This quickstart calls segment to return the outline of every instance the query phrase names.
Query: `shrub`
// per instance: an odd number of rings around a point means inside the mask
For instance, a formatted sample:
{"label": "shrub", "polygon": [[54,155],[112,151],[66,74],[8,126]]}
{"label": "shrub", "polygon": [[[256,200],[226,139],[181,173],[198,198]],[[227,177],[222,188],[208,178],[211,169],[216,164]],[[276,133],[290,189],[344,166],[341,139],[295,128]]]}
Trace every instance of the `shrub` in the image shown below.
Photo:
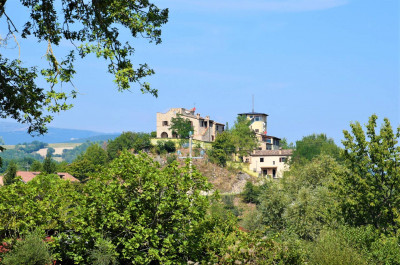
{"label": "shrub", "polygon": [[3,264],[8,265],[15,265],[19,264],[32,265],[36,265],[51,264],[52,258],[47,244],[44,240],[44,235],[40,231],[36,230],[27,235],[23,240],[16,241],[15,245],[10,252],[5,255],[2,261]]}
{"label": "shrub", "polygon": [[242,194],[243,198],[243,201],[247,203],[254,203],[258,204],[259,202],[260,187],[253,185],[254,184],[250,181],[247,181]]}

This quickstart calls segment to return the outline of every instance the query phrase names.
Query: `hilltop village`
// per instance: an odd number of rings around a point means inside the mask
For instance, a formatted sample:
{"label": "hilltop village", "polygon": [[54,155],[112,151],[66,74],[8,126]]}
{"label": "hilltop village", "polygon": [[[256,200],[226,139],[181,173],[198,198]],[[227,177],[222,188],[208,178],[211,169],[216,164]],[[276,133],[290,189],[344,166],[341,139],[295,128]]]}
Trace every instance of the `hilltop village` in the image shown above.
{"label": "hilltop village", "polygon": [[[247,113],[239,113],[238,116],[245,117],[248,122],[248,125],[256,137],[258,144],[248,155],[244,157],[243,162],[248,163],[249,169],[259,175],[266,176],[270,176],[273,178],[281,178],[284,171],[290,169],[286,163],[292,154],[292,150],[283,150],[280,147],[280,138],[273,136],[267,134],[267,120],[268,114],[251,111]],[[214,142],[217,136],[225,130],[225,124],[212,120],[209,115],[202,117],[200,113],[195,113],[195,108],[191,109],[179,108],[172,108],[165,113],[157,112],[157,119],[156,136],[160,139],[175,139],[179,137],[171,128],[173,118],[181,117],[189,122],[193,132],[193,139],[201,142],[208,143]]]}

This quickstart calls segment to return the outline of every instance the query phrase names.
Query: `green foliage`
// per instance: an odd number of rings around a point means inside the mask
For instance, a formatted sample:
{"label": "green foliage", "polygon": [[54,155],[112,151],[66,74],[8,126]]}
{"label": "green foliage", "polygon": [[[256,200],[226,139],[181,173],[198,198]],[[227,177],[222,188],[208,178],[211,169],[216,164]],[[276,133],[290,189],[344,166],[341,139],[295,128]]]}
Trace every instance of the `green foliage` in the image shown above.
{"label": "green foliage", "polygon": [[11,161],[4,175],[3,182],[4,185],[11,185],[11,184],[16,182],[17,180],[17,164],[13,161]]}
{"label": "green foliage", "polygon": [[394,133],[390,124],[389,120],[385,118],[379,134],[375,132],[377,116],[372,114],[366,127],[366,136],[359,122],[350,125],[352,129],[351,133],[345,130],[343,144],[345,148],[343,155],[344,161],[349,170],[345,174],[337,176],[337,182],[336,189],[341,200],[341,204],[346,222],[353,225],[362,225],[371,224],[382,232],[396,234],[400,229],[400,191],[399,187],[400,179],[400,147],[397,142],[400,136],[400,126],[397,130],[397,133]]}
{"label": "green foliage", "polygon": [[35,160],[30,167],[30,169],[28,170],[36,172],[41,172],[43,169],[42,163],[40,161],[36,160]]}
{"label": "green foliage", "polygon": [[29,166],[36,160],[42,161],[43,159],[39,154],[35,153],[26,153],[25,151],[13,149],[10,149],[6,150],[2,151],[4,152],[0,152],[0,157],[2,161],[2,167],[0,168],[0,172],[4,172],[7,168],[9,163],[13,161],[17,164],[19,168],[26,168],[27,164]]}
{"label": "green foliage", "polygon": [[231,132],[236,153],[243,159],[243,156],[249,156],[253,150],[257,148],[259,144],[254,131],[250,127],[251,121],[244,116],[239,115],[232,128],[230,132]]}
{"label": "green foliage", "polygon": [[215,141],[212,144],[212,148],[208,153],[209,157],[211,161],[212,162],[221,166],[224,167],[226,166],[227,162],[235,151],[235,145],[234,140],[232,134],[228,131],[224,131],[224,132],[217,134]]}
{"label": "green foliage", "polygon": [[92,144],[88,147],[84,153],[78,156],[76,160],[68,166],[67,165],[66,171],[81,181],[85,180],[94,174],[101,171],[108,162],[108,157],[107,153],[100,145],[96,143],[97,144]]}
{"label": "green foliage", "polygon": [[167,141],[157,141],[156,147],[155,148],[157,153],[160,154],[168,153],[172,153],[176,151],[176,146],[174,141],[169,140]]}
{"label": "green foliage", "polygon": [[321,154],[325,154],[330,156],[338,160],[340,155],[340,148],[334,143],[333,139],[329,138],[324,134],[313,134],[308,136],[303,137],[302,140],[296,141],[296,146],[292,156],[291,162],[303,165],[307,162],[312,160],[315,157]]}
{"label": "green foliage", "polygon": [[86,151],[86,149],[94,143],[92,142],[87,141],[87,142],[81,144],[77,146],[72,149],[64,149],[62,155],[63,160],[69,163],[71,163],[80,155]]}
{"label": "green foliage", "polygon": [[104,238],[99,238],[95,244],[95,249],[91,251],[90,256],[93,265],[110,265],[117,264],[117,260],[118,254],[115,249],[115,247],[110,240],[102,239]]}
{"label": "green foliage", "polygon": [[152,131],[150,134],[151,138],[156,138],[157,136],[157,132],[156,131]]}
{"label": "green foliage", "polygon": [[46,242],[44,242],[45,235],[38,230],[34,230],[26,235],[23,240],[16,240],[15,244],[12,248],[4,257],[1,264],[8,265],[17,265],[21,264],[30,265],[35,265],[52,264],[52,256],[50,252],[49,248]]}
{"label": "green foliage", "polygon": [[47,150],[47,154],[50,154],[52,157],[55,152],[55,149],[51,147],[50,146]]}
{"label": "green foliage", "polygon": [[282,230],[286,227],[286,223],[284,217],[283,217],[286,209],[291,202],[291,198],[289,194],[283,190],[280,184],[275,182],[270,182],[264,185],[259,198],[260,202],[258,209],[262,216],[262,223],[267,226],[276,231]]}
{"label": "green foliage", "polygon": [[[207,198],[200,195],[200,190],[208,190],[208,185],[205,178],[201,176],[194,170],[191,174],[188,165],[179,169],[177,163],[172,163],[169,167],[161,168],[145,154],[134,155],[123,151],[120,156],[111,163],[108,169],[97,178],[90,179],[83,187],[85,196],[80,200],[80,206],[83,210],[76,222],[77,227],[73,233],[62,234],[57,240],[63,261],[73,260],[82,262],[90,259],[84,246],[94,246],[94,240],[103,236],[109,238],[118,253],[118,263],[130,263],[143,264],[157,261],[161,263],[180,263],[185,261],[192,252],[187,248],[190,243],[188,238],[194,237],[193,230],[197,223],[204,218],[207,208]],[[66,243],[66,238],[73,238],[75,243],[71,245]]]}
{"label": "green foliage", "polygon": [[171,124],[170,129],[174,135],[175,133],[179,138],[184,139],[189,138],[189,132],[194,130],[193,129],[190,120],[186,118],[182,118],[182,116],[181,114],[177,114],[176,117],[171,118]]}
{"label": "green foliage", "polygon": [[222,195],[221,198],[223,204],[225,209],[231,212],[234,216],[239,217],[237,216],[241,215],[241,212],[238,207],[237,208],[234,204],[235,195]]}
{"label": "green foliage", "polygon": [[39,150],[48,146],[48,144],[43,142],[38,141],[34,141],[30,143],[24,143],[16,145],[15,149],[23,151],[27,153],[31,153]]}
{"label": "green foliage", "polygon": [[258,204],[259,202],[259,197],[261,189],[259,186],[255,186],[251,181],[247,181],[245,185],[244,189],[242,193],[243,201],[247,203],[254,203]]}
{"label": "green foliage", "polygon": [[340,210],[338,206],[338,199],[335,194],[331,189],[332,184],[336,175],[343,173],[344,168],[337,163],[336,160],[326,155],[321,155],[302,166],[298,165],[294,166],[286,173],[281,181],[277,182],[268,183],[262,187],[259,209],[262,215],[264,224],[269,226],[275,230],[286,230],[296,234],[299,238],[310,240],[314,240],[325,226],[334,226],[341,221]]}
{"label": "green foliage", "polygon": [[124,132],[119,136],[113,140],[109,141],[107,148],[108,155],[110,160],[114,159],[124,150],[129,150],[133,149],[136,153],[143,150],[149,150],[151,147],[150,135],[145,133]]}
{"label": "green foliage", "polygon": [[319,264],[335,265],[339,264],[348,265],[359,265],[368,264],[367,260],[355,248],[334,231],[328,231],[323,231],[316,242],[313,246],[310,254],[309,261],[310,264],[321,265]]}
{"label": "green foliage", "polygon": [[[9,26],[8,31],[4,35],[13,35],[17,38],[32,38],[37,41],[47,43],[44,57],[49,64],[47,68],[26,67],[24,61],[17,59],[9,59],[0,54],[0,68],[2,75],[0,106],[3,106],[0,118],[10,117],[29,126],[28,132],[42,134],[47,131],[46,125],[53,119],[52,114],[68,109],[72,106],[66,102],[69,98],[76,98],[77,92],[73,90],[68,92],[62,90],[62,83],[71,83],[75,72],[74,66],[77,53],[81,59],[91,54],[104,59],[108,62],[108,72],[115,77],[114,81],[120,91],[129,89],[132,82],[140,83],[140,89],[143,93],[148,92],[157,96],[157,90],[151,88],[149,84],[141,80],[145,77],[154,74],[154,71],[145,64],[138,64],[136,68],[130,58],[136,50],[128,43],[133,43],[132,38],[142,37],[157,44],[161,43],[161,32],[160,27],[168,21],[168,9],[160,9],[148,1],[120,1],[116,0],[100,1],[90,1],[70,0],[57,4],[52,1],[19,1],[28,10],[29,14],[22,23],[13,23],[12,17],[7,16],[5,0],[0,3],[0,17],[4,18]],[[62,41],[72,42],[74,48],[64,54],[60,57],[56,57],[53,51],[53,46],[59,46]],[[48,84],[49,90],[37,86],[36,79],[39,73],[44,77]],[[119,31],[125,31],[129,33],[131,38],[126,39]],[[16,8],[18,1],[7,1]]]}
{"label": "green foliage", "polygon": [[168,165],[172,163],[177,160],[177,156],[173,154],[172,155],[168,155],[167,158],[167,163]]}
{"label": "green foliage", "polygon": [[56,163],[52,158],[51,154],[49,153],[48,153],[45,158],[42,165],[44,175],[45,174],[51,174],[56,173],[57,168]]}
{"label": "green foliage", "polygon": [[295,149],[295,147],[293,143],[288,143],[286,138],[284,138],[280,140],[280,148],[285,149]]}

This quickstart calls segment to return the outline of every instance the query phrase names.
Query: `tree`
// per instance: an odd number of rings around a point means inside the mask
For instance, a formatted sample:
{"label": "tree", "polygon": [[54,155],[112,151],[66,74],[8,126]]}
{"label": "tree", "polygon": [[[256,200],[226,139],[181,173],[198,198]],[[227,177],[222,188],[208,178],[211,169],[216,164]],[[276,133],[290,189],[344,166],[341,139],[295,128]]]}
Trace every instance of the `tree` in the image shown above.
{"label": "tree", "polygon": [[286,138],[284,138],[280,140],[280,147],[283,149],[295,149],[295,147],[293,143],[288,143]]}
{"label": "tree", "polygon": [[298,164],[303,165],[307,162],[311,161],[315,157],[321,154],[326,154],[338,160],[340,156],[340,148],[335,144],[333,139],[328,137],[324,134],[314,134],[307,136],[303,137],[302,140],[296,141],[296,145],[292,157],[291,162],[294,164]]}
{"label": "tree", "polygon": [[400,190],[399,186],[400,180],[400,146],[397,144],[400,137],[400,125],[397,129],[397,133],[393,131],[389,120],[385,118],[380,130],[379,134],[375,131],[377,116],[373,114],[369,119],[365,133],[359,122],[350,124],[351,132],[345,130],[343,131],[345,139],[342,142],[344,146],[343,159],[345,164],[349,170],[343,175],[338,177],[338,182],[336,188],[342,200],[342,208],[345,219],[350,225],[365,225],[370,224],[374,226],[382,232],[389,233],[395,233],[400,230]]}
{"label": "tree", "polygon": [[151,144],[150,135],[145,133],[125,132],[113,140],[108,142],[107,148],[107,152],[110,160],[114,159],[124,150],[129,150],[133,149],[136,153],[137,152],[150,149],[152,145]]}
{"label": "tree", "polygon": [[56,173],[56,165],[52,158],[51,154],[49,152],[46,156],[46,157],[43,162],[42,169],[43,167],[43,173],[46,174],[52,174]]}
{"label": "tree", "polygon": [[259,144],[254,131],[250,127],[251,121],[244,116],[239,115],[237,118],[231,131],[234,143],[236,148],[236,152],[241,158],[243,161],[243,156],[249,156],[253,150],[258,147]]}
{"label": "tree", "polygon": [[5,174],[4,177],[3,181],[4,185],[10,185],[16,181],[17,175],[17,164],[13,161],[11,161],[8,166]]}
{"label": "tree", "polygon": [[191,171],[189,165],[180,168],[176,162],[164,168],[160,168],[159,164],[143,153],[136,155],[123,151],[118,158],[112,161],[106,171],[85,183],[82,191],[84,195],[79,203],[81,210],[78,217],[72,220],[70,226],[76,228],[72,231],[65,231],[57,240],[57,247],[62,253],[63,262],[68,263],[72,258],[81,260],[81,264],[90,257],[87,250],[95,247],[96,243],[105,235],[110,239],[108,249],[118,257],[118,264],[177,264],[186,263],[196,250],[193,240],[197,240],[197,235],[194,230],[207,214],[208,198],[199,193],[210,189],[205,177],[201,176],[197,171]]}
{"label": "tree", "polygon": [[212,162],[224,167],[231,156],[235,151],[236,150],[232,135],[229,131],[225,131],[217,135],[215,140],[212,144],[212,148],[208,153]]}
{"label": "tree", "polygon": [[108,156],[106,151],[98,144],[91,144],[82,155],[78,156],[76,160],[67,167],[67,171],[75,177],[81,181],[83,181],[95,173],[100,172],[105,165],[107,164],[108,160]]}
{"label": "tree", "polygon": [[[0,104],[2,108],[0,114],[1,118],[9,117],[29,125],[28,132],[42,134],[47,131],[46,125],[53,119],[52,114],[68,109],[72,106],[66,102],[70,97],[75,98],[78,93],[73,89],[69,93],[61,90],[63,83],[71,83],[75,73],[74,66],[76,55],[83,58],[92,53],[108,62],[108,72],[115,76],[115,81],[120,91],[129,90],[131,81],[140,83],[142,93],[149,92],[157,97],[157,90],[151,88],[149,84],[141,80],[145,77],[154,74],[154,71],[145,64],[134,65],[130,58],[135,50],[121,32],[127,30],[132,38],[140,36],[157,44],[161,43],[161,32],[160,27],[168,21],[168,9],[161,9],[146,0],[132,1],[108,0],[98,1],[67,0],[56,3],[52,0],[34,1],[21,0],[21,8],[27,8],[29,13],[23,28],[16,28],[12,15],[7,13],[6,3],[16,5],[17,1],[2,0],[0,4],[0,18],[4,19],[8,26],[8,34],[2,35],[1,44],[5,46],[10,38],[14,39],[19,47],[19,38],[33,38],[40,42],[47,43],[47,50],[44,57],[49,64],[48,68],[40,69],[34,66],[25,65],[21,59],[7,58],[0,53]],[[75,48],[64,54],[64,58],[56,57],[53,48],[60,45],[62,41],[71,42]],[[39,72],[48,83],[48,88],[40,87],[36,82]],[[60,84],[60,90],[55,87]]]}
{"label": "tree", "polygon": [[186,118],[182,118],[182,116],[181,114],[177,114],[175,118],[174,116],[171,120],[171,124],[170,128],[173,134],[176,134],[179,138],[184,139],[189,138],[189,131],[190,133],[193,129],[190,120]]}
{"label": "tree", "polygon": [[32,164],[30,168],[30,171],[34,171],[39,172],[43,170],[43,167],[41,162],[37,160],[35,160]]}

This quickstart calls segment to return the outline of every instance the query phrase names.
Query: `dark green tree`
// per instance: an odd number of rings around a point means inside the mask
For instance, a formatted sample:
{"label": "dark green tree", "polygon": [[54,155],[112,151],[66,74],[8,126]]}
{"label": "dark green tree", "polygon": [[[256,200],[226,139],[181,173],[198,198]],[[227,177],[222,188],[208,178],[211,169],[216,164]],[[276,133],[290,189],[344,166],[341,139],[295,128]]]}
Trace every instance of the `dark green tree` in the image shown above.
{"label": "dark green tree", "polygon": [[174,117],[171,119],[171,124],[170,128],[173,134],[176,134],[179,138],[184,139],[189,138],[189,132],[193,130],[190,120],[186,118],[183,118],[182,115],[178,114]]}
{"label": "dark green tree", "polygon": [[107,164],[108,160],[108,156],[106,151],[98,144],[92,144],[87,148],[85,152],[81,155],[72,163],[67,167],[67,171],[75,177],[82,181],[85,180],[92,175],[96,173],[101,171],[103,167]]}
{"label": "dark green tree", "polygon": [[8,166],[6,171],[4,175],[3,184],[6,185],[10,185],[16,181],[17,177],[17,164],[13,161],[11,161]]}
{"label": "dark green tree", "polygon": [[221,132],[223,133],[218,134],[215,140],[212,144],[212,148],[208,153],[209,156],[212,162],[224,167],[231,158],[236,149],[232,134],[228,131]]}
{"label": "dark green tree", "polygon": [[41,172],[43,170],[43,166],[41,162],[37,160],[35,160],[32,164],[30,168],[30,171]]}
{"label": "dark green tree", "polygon": [[132,150],[137,152],[150,149],[151,147],[150,135],[145,133],[124,132],[119,136],[113,140],[108,142],[107,148],[107,152],[110,160],[114,159],[124,150]]}
{"label": "dark green tree", "polygon": [[[0,92],[1,118],[10,117],[22,123],[29,125],[28,132],[42,134],[47,131],[46,125],[53,119],[52,114],[68,109],[72,106],[66,102],[70,97],[74,98],[78,93],[74,90],[67,92],[61,89],[63,83],[71,83],[75,72],[74,66],[77,55],[82,59],[91,54],[104,59],[108,62],[108,72],[115,76],[115,81],[120,91],[129,89],[132,82],[140,83],[140,89],[143,93],[148,92],[157,96],[157,90],[151,88],[149,84],[141,80],[145,77],[155,73],[147,64],[135,64],[130,60],[135,50],[130,44],[134,38],[141,37],[157,44],[161,43],[161,26],[168,21],[168,10],[159,8],[147,0],[131,1],[110,0],[94,1],[69,0],[58,2],[51,0],[36,1],[30,0],[12,1],[2,0],[0,4],[0,15],[7,23],[8,32],[2,35],[1,44],[7,48],[7,41],[30,38],[39,42],[47,43],[47,50],[43,51],[49,66],[41,69],[30,65],[19,59],[9,58],[0,53]],[[10,5],[27,10],[29,15],[23,19],[26,23],[17,24],[13,22],[12,14],[7,12]],[[62,41],[72,42],[74,48],[64,54],[63,58],[54,56],[53,48],[60,45]],[[39,86],[36,82],[39,73],[44,77],[48,84],[46,88]],[[17,16],[23,16],[26,12],[22,11]],[[130,36],[123,35],[122,31],[127,32]]]}
{"label": "dark green tree", "polygon": [[370,224],[374,226],[382,232],[389,233],[395,233],[400,230],[400,190],[399,186],[400,180],[400,147],[398,143],[400,136],[400,125],[397,129],[397,133],[393,131],[389,120],[385,118],[378,134],[376,128],[377,115],[372,115],[369,119],[365,133],[359,122],[350,124],[351,128],[351,132],[344,130],[344,134],[345,140],[342,141],[344,148],[343,156],[345,164],[349,170],[341,176],[338,176],[337,189],[342,200],[343,215],[348,223],[354,225],[365,225]]}
{"label": "dark green tree", "polygon": [[52,174],[56,173],[56,171],[57,167],[55,162],[52,158],[51,154],[48,153],[46,156],[46,157],[43,162],[42,169],[43,167],[43,173],[46,174]]}

